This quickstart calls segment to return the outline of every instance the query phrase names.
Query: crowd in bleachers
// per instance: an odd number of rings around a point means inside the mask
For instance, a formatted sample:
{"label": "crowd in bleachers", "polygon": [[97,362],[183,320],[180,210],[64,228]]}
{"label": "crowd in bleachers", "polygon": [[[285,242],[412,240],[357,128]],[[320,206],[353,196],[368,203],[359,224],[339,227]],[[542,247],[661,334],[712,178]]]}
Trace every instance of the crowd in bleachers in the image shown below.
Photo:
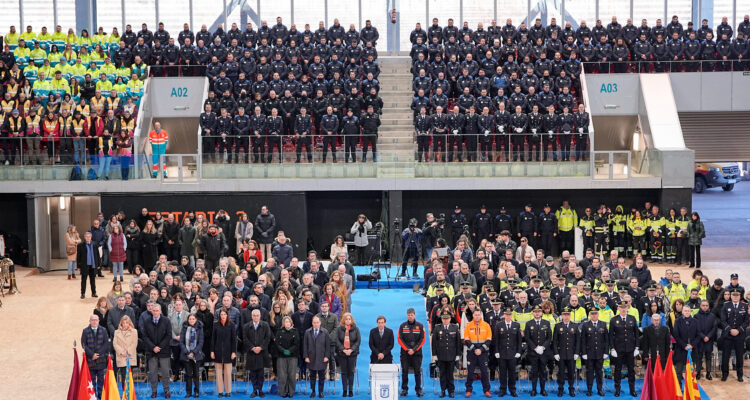
{"label": "crowd in bleachers", "polygon": [[[418,159],[426,158],[431,144],[435,159],[448,148],[448,160],[453,160],[453,148],[457,147],[459,158],[465,145],[469,160],[492,159],[491,148],[495,148],[495,159],[523,160],[525,143],[531,157],[547,159],[547,147],[552,146],[553,159],[557,159],[557,143],[562,150],[561,159],[568,159],[572,138],[576,143],[576,159],[584,159],[587,145],[589,119],[587,114],[574,115],[580,102],[580,73],[638,72],[746,70],[750,64],[745,60],[750,54],[746,38],[750,32],[750,21],[747,14],[734,33],[725,16],[715,33],[704,18],[699,29],[694,29],[691,21],[685,30],[675,15],[666,27],[659,18],[652,27],[645,18],[638,27],[630,19],[622,26],[614,15],[605,27],[599,19],[592,29],[583,20],[575,30],[568,21],[563,28],[552,17],[549,25],[543,26],[539,18],[530,28],[523,23],[516,27],[509,18],[502,27],[494,20],[486,30],[481,22],[473,31],[465,21],[462,27],[454,26],[452,18],[442,27],[436,17],[426,31],[418,23],[410,35],[414,97],[411,107],[414,112],[418,146]],[[545,120],[544,114],[557,115]],[[439,116],[454,110],[454,115]],[[427,116],[419,116],[421,108]]]}

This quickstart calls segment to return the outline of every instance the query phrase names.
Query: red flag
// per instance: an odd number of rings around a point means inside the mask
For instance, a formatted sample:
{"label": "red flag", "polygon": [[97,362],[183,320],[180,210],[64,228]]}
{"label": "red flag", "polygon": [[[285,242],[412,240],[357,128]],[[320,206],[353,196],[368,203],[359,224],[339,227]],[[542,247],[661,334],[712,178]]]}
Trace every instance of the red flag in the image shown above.
{"label": "red flag", "polygon": [[653,380],[656,387],[657,396],[659,400],[669,400],[668,393],[666,387],[664,373],[661,364],[660,355],[657,355],[656,361],[653,366]]}
{"label": "red flag", "polygon": [[658,399],[651,366],[651,359],[649,359],[647,366],[647,370],[644,379],[644,383],[641,392],[640,400],[656,400]]}
{"label": "red flag", "polygon": [[78,396],[78,390],[80,374],[80,370],[78,357],[76,348],[74,348],[74,361],[72,374],[70,382],[67,396],[67,400],[77,400]]}
{"label": "red flag", "polygon": [[79,383],[78,395],[77,400],[97,400],[96,392],[92,382],[90,373],[87,362],[86,358],[84,355],[81,367]]}
{"label": "red flag", "polygon": [[661,400],[682,400],[683,398],[681,389],[677,378],[672,359],[673,353],[674,352],[670,351],[667,362],[664,369],[664,381],[667,393],[667,397]]}

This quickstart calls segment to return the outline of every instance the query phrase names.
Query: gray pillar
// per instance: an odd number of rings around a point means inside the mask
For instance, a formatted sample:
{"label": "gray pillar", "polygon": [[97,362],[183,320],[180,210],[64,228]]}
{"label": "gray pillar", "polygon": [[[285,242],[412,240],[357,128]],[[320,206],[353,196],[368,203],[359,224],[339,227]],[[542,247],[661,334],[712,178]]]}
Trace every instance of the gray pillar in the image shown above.
{"label": "gray pillar", "polygon": [[[294,20],[294,0],[290,0],[290,24],[294,24],[295,23]],[[361,16],[361,10],[360,12],[360,18]]]}
{"label": "gray pillar", "polygon": [[87,29],[90,33],[94,32],[93,26],[95,13],[93,9],[95,5],[93,0],[75,0],[76,27],[78,33],[83,29]]}
{"label": "gray pillar", "polygon": [[58,23],[59,18],[58,17],[58,0],[53,0],[53,7],[54,19],[54,23],[55,27],[51,30],[54,32]]}
{"label": "gray pillar", "polygon": [[401,243],[400,230],[396,230],[393,223],[396,218],[398,218],[400,222],[400,228],[403,229],[407,222],[403,221],[403,193],[400,191],[387,191],[388,207],[388,214],[386,222],[390,233],[390,246],[389,250],[390,254],[390,262],[400,264],[402,260],[402,247]]}
{"label": "gray pillar", "polygon": [[[121,0],[121,25],[122,23],[121,31],[121,35],[125,32],[126,22],[126,17],[125,0]],[[191,23],[192,21],[192,8],[191,10]],[[192,0],[191,1],[191,7],[192,5]]]}
{"label": "gray pillar", "polygon": [[20,25],[18,31],[16,32],[22,33],[20,32],[25,32],[24,10],[23,5],[23,0],[18,0],[19,8],[19,21]]}

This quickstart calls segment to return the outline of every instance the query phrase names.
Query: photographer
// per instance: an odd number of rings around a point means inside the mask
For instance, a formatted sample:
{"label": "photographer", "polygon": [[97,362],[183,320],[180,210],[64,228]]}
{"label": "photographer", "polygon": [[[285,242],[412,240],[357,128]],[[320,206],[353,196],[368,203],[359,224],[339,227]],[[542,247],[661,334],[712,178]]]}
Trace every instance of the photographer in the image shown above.
{"label": "photographer", "polygon": [[422,245],[421,243],[422,231],[421,229],[417,228],[417,220],[413,218],[409,222],[408,227],[403,230],[401,235],[404,247],[402,269],[399,276],[403,277],[407,276],[407,265],[409,260],[412,260],[413,277],[417,277],[418,260]]}
{"label": "photographer", "polygon": [[360,214],[352,226],[350,232],[354,237],[353,241],[356,249],[356,265],[360,266],[367,265],[366,254],[366,250],[369,243],[368,240],[368,231],[372,228],[372,224],[364,214]]}
{"label": "photographer", "polygon": [[[425,223],[423,224],[421,242],[423,252],[421,255],[422,259],[426,262],[430,259],[432,251],[435,246],[437,240],[440,236],[440,220],[435,219],[433,213],[427,213]],[[441,215],[444,224],[444,214]]]}

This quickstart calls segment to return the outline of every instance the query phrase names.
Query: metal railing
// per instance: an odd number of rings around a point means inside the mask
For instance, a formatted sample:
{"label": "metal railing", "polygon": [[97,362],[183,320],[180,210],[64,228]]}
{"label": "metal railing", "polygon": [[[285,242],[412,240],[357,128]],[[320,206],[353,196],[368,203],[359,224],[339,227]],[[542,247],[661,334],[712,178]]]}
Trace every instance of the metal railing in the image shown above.
{"label": "metal railing", "polygon": [[631,159],[633,154],[629,151],[594,151],[591,163],[592,179],[597,180],[626,180],[631,178],[632,174]]}

